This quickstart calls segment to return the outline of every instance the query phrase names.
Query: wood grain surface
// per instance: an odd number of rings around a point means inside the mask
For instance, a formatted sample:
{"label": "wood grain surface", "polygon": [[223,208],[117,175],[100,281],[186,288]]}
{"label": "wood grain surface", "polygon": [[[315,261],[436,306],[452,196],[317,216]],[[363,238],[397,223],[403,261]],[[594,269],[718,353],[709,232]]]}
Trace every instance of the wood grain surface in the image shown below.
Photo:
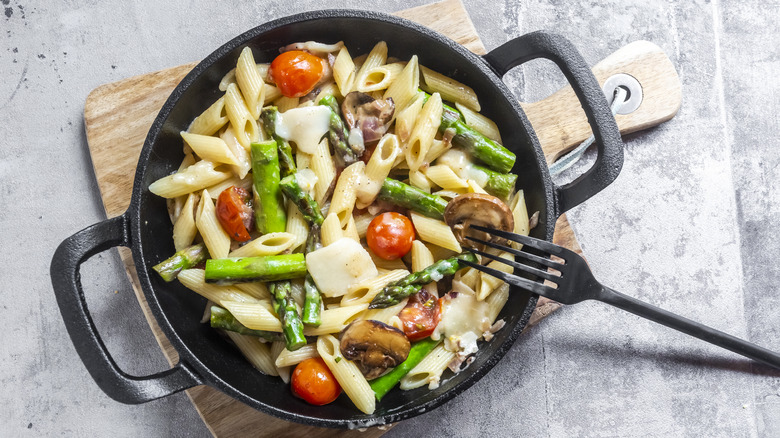
{"label": "wood grain surface", "polygon": [[[174,87],[197,63],[193,63],[142,75],[98,87],[90,93],[86,101],[84,115],[88,144],[98,184],[108,218],[121,214],[129,207],[136,164],[148,130],[161,107]],[[642,85],[645,98],[638,110],[631,114],[617,116],[618,125],[624,134],[654,126],[673,117],[680,105],[680,86],[676,71],[667,57],[658,47],[648,42],[635,42],[619,50],[596,65],[593,70],[600,82],[615,73],[627,73],[638,79]],[[211,433],[220,437],[253,435],[281,437],[306,435],[313,438],[333,435],[335,431],[290,423],[261,413],[209,387],[201,386],[186,391]],[[571,88],[567,87],[536,103],[522,104],[541,141],[548,162],[578,144],[590,135],[590,128]],[[397,15],[417,22],[448,36],[477,54],[484,54],[485,50],[460,0],[447,0],[441,2],[401,11]],[[178,363],[178,356],[159,328],[146,303],[129,250],[119,249],[137,297],[149,324],[168,361],[172,364]],[[581,249],[566,218],[562,216],[556,224],[555,242],[581,253]],[[531,326],[561,305],[541,299],[532,319]],[[378,437],[385,432],[380,428],[372,428],[364,432],[339,430],[338,436]]]}

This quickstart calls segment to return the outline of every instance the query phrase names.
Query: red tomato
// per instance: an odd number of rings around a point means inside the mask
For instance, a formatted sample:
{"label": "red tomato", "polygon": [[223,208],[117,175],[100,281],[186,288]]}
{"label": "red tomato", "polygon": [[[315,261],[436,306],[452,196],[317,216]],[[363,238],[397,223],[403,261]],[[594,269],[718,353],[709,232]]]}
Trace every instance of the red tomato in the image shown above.
{"label": "red tomato", "polygon": [[405,216],[399,213],[393,212],[385,212],[373,219],[369,225],[366,237],[369,248],[379,257],[386,260],[395,260],[407,254],[411,249],[415,234],[414,228],[410,220]]}
{"label": "red tomato", "polygon": [[217,217],[224,230],[235,240],[241,242],[252,239],[247,230],[251,226],[252,216],[252,209],[248,204],[250,197],[247,191],[242,188],[231,186],[220,193],[216,203],[216,211]]}
{"label": "red tomato", "polygon": [[406,306],[398,315],[402,323],[404,332],[410,341],[416,341],[430,336],[433,332],[440,320],[441,314],[441,300],[438,300],[424,289],[419,292],[411,296]]}
{"label": "red tomato", "polygon": [[314,405],[325,405],[335,400],[341,394],[341,387],[327,366],[322,358],[317,357],[304,360],[296,366],[292,374],[291,381],[292,390],[295,395]]}
{"label": "red tomato", "polygon": [[294,50],[282,53],[275,58],[270,65],[269,74],[283,95],[289,97],[301,97],[311,92],[323,75],[323,59],[304,51]]}

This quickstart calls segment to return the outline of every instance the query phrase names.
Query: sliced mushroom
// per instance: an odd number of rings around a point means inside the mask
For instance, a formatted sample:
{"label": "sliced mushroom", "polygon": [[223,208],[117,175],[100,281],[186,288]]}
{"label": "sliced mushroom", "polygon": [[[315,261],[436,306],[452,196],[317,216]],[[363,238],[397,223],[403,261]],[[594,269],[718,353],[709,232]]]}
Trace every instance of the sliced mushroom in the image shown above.
{"label": "sliced mushroom", "polygon": [[371,320],[359,320],[353,322],[342,331],[340,338],[340,349],[343,357],[354,362],[368,380],[381,376],[389,368],[394,367],[406,360],[411,346],[409,340],[403,332],[382,322]]}
{"label": "sliced mushroom", "polygon": [[364,144],[371,143],[379,140],[387,130],[390,122],[394,113],[394,103],[392,98],[382,99],[376,99],[365,93],[354,91],[347,94],[344,99],[341,106],[344,118],[350,130],[357,128],[361,131]]}
{"label": "sliced mushroom", "polygon": [[497,242],[505,242],[505,239],[469,228],[472,224],[510,232],[514,231],[514,218],[510,209],[503,201],[494,196],[477,193],[468,193],[470,194],[459,195],[448,203],[444,215],[444,220],[452,229],[458,241],[464,246],[475,247],[475,242],[468,240],[466,236]]}

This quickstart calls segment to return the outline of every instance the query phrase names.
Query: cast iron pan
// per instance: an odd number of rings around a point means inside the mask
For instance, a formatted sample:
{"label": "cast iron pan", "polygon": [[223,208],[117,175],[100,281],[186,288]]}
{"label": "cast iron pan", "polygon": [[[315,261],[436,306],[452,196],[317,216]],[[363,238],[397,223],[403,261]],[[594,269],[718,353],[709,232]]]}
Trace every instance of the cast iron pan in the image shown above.
{"label": "cast iron pan", "polygon": [[[80,357],[100,388],[109,396],[124,403],[142,403],[198,385],[208,384],[259,410],[290,421],[325,427],[359,427],[397,422],[435,408],[474,384],[503,357],[525,326],[535,306],[538,297],[515,289],[500,316],[507,324],[490,343],[484,343],[468,369],[445,380],[437,390],[392,391],[379,403],[373,416],[360,413],[344,395],[330,405],[316,408],[292,396],[289,387],[278,378],[262,376],[210,326],[199,322],[206,301],[176,282],[167,284],[149,268],[173,253],[172,228],[163,199],[148,192],[150,183],[175,171],[183,158],[179,132],[221,95],[217,86],[223,75],[234,67],[242,47],[252,47],[257,62],[268,62],[288,43],[312,40],[330,43],[343,40],[352,54],[367,53],[379,40],[387,41],[390,56],[406,59],[417,53],[419,62],[473,87],[483,105],[483,113],[499,125],[505,145],[518,155],[513,173],[519,174],[517,186],[524,189],[529,212],[540,211],[539,224],[531,234],[551,241],[557,216],[599,192],[616,178],[622,165],[622,144],[619,132],[598,83],[577,50],[562,36],[538,31],[510,41],[481,58],[451,40],[415,23],[382,13],[346,10],[330,10],[299,14],[263,24],[229,41],[196,66],[177,86],[154,121],[141,153],[135,177],[131,205],[123,215],[100,222],[67,238],[56,250],[51,267],[52,283],[65,324]],[[136,377],[124,373],[111,358],[89,314],[80,281],[79,265],[92,255],[115,246],[131,247],[141,286],[157,322],[179,354],[180,362],[170,370],[149,376]],[[554,61],[566,76],[578,96],[597,138],[598,158],[592,168],[569,185],[555,186],[551,181],[537,137],[513,95],[500,80],[509,69],[539,57]]]}

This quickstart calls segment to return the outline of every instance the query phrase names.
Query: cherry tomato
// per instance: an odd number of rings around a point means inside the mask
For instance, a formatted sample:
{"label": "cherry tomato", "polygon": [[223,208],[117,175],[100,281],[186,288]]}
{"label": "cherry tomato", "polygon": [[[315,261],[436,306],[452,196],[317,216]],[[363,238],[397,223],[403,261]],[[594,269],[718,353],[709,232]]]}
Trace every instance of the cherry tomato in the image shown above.
{"label": "cherry tomato", "polygon": [[217,217],[224,230],[235,240],[241,242],[252,239],[247,230],[251,227],[252,217],[252,208],[248,205],[250,197],[248,192],[244,189],[235,186],[231,186],[220,193],[216,203],[216,211]]}
{"label": "cherry tomato", "polygon": [[341,394],[341,387],[327,366],[322,358],[317,357],[304,360],[296,366],[292,374],[291,381],[292,390],[295,395],[314,405],[324,405],[332,402]]}
{"label": "cherry tomato", "polygon": [[289,97],[301,97],[311,92],[323,75],[323,59],[304,51],[294,50],[282,53],[275,58],[270,65],[269,74],[283,95]]}
{"label": "cherry tomato", "polygon": [[386,260],[395,260],[407,254],[411,249],[415,234],[414,228],[410,220],[405,216],[399,213],[393,212],[386,212],[376,217],[370,222],[366,237],[369,248],[379,257]]}
{"label": "cherry tomato", "polygon": [[424,289],[416,294],[412,295],[404,309],[398,315],[402,323],[404,332],[410,341],[416,341],[427,337],[431,335],[439,322],[441,317],[441,300],[437,300],[435,296],[431,295]]}

